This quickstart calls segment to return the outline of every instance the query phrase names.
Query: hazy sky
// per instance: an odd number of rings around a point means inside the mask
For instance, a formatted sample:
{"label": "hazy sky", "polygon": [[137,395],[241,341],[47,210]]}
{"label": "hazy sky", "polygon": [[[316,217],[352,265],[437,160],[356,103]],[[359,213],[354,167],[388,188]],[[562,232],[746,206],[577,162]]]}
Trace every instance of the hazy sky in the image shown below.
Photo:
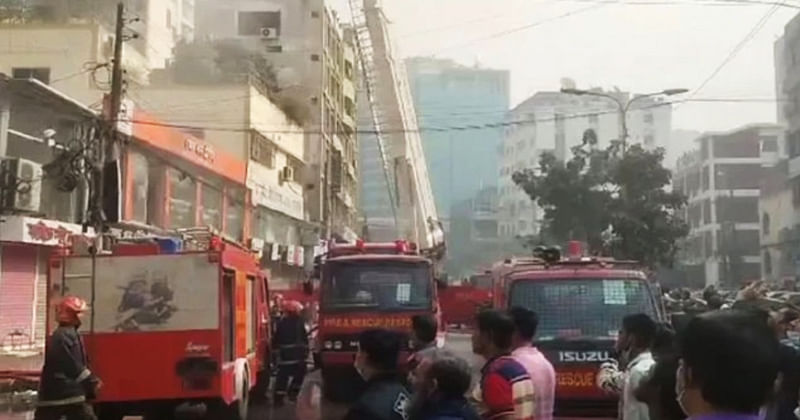
{"label": "hazy sky", "polygon": [[[392,33],[403,56],[430,55],[455,59],[463,64],[510,70],[512,106],[538,90],[558,90],[561,77],[573,78],[581,89],[595,86],[642,92],[676,88],[697,89],[765,17],[770,16],[727,65],[696,94],[695,98],[771,99],[775,98],[773,44],[783,31],[783,27],[800,9],[800,0],[784,0],[792,7],[750,3],[767,3],[771,0],[729,0],[725,4],[709,5],[713,1],[720,3],[724,0],[384,0],[384,9],[392,24]],[[673,128],[702,130],[728,130],[747,123],[775,121],[776,104],[771,102],[725,103],[692,102],[675,106]],[[332,6],[341,11],[343,20],[349,20],[348,0],[331,0]],[[654,1],[657,5],[630,4]],[[536,25],[526,29],[514,30],[525,25]]]}

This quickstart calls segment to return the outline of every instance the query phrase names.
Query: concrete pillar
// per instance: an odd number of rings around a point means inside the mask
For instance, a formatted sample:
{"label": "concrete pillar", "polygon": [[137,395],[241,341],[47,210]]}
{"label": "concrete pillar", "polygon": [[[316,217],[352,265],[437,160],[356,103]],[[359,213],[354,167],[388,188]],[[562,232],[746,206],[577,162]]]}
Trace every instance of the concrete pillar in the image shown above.
{"label": "concrete pillar", "polygon": [[0,158],[7,156],[8,142],[8,134],[10,119],[10,93],[7,88],[0,86]]}

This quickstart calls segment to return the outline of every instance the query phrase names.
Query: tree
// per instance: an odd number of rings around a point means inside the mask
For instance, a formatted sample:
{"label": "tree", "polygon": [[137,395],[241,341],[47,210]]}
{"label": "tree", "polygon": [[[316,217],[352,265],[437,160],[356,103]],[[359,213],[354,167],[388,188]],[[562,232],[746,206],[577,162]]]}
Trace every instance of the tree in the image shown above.
{"label": "tree", "polygon": [[614,142],[605,149],[598,148],[596,132],[587,129],[580,145],[572,148],[572,157],[566,162],[559,160],[551,153],[541,154],[538,169],[527,169],[514,173],[512,178],[544,211],[542,234],[562,242],[573,240],[586,241],[592,253],[609,252],[617,258],[638,260],[650,267],[672,264],[677,248],[676,242],[688,234],[688,226],[676,216],[677,211],[685,205],[685,197],[678,193],[667,191],[666,187],[671,183],[671,173],[662,166],[664,149],[647,150],[638,145],[630,146],[622,157],[619,142]]}

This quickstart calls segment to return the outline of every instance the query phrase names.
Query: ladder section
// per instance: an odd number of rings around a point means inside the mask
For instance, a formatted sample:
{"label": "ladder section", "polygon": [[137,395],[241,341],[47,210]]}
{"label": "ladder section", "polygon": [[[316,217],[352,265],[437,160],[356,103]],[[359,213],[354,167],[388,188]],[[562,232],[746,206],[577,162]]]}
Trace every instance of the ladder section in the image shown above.
{"label": "ladder section", "polygon": [[362,73],[363,85],[368,103],[379,156],[380,156],[395,227],[398,228],[397,212],[398,202],[396,190],[396,181],[393,175],[383,134],[384,120],[379,104],[375,97],[377,82],[375,75],[375,61],[370,34],[363,8],[359,4],[359,0],[349,0],[349,5],[353,19],[353,25],[355,42]]}

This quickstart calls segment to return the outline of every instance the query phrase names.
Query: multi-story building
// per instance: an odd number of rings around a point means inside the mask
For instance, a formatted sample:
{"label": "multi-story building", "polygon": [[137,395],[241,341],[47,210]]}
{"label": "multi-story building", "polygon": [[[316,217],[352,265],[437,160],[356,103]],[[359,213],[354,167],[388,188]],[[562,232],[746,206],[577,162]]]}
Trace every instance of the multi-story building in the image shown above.
{"label": "multi-story building", "polygon": [[[587,95],[580,96],[564,94],[560,92],[539,92],[515,107],[508,114],[504,141],[497,151],[500,160],[498,188],[499,192],[500,236],[508,238],[537,234],[541,215],[536,206],[524,192],[514,184],[512,177],[515,172],[527,168],[536,168],[541,154],[545,152],[553,153],[561,160],[569,159],[571,148],[581,143],[585,131],[590,128],[596,132],[600,147],[608,146],[610,141],[621,138],[617,106],[611,99]],[[628,144],[642,144],[646,147],[666,147],[670,142],[672,108],[667,105],[661,106],[660,98],[645,98],[636,101],[627,114]],[[630,94],[622,92],[604,92],[615,96],[623,102],[631,98]]]}
{"label": "multi-story building", "polygon": [[[421,137],[438,214],[444,222],[448,222],[451,208],[454,204],[475,198],[479,191],[496,185],[498,161],[495,151],[503,138],[502,122],[509,105],[510,76],[508,70],[498,70],[464,66],[447,59],[417,57],[406,60],[407,73],[419,124],[422,128]],[[466,125],[479,127],[486,124],[484,129],[432,131],[423,128],[457,127]]]}
{"label": "multi-story building", "polygon": [[306,122],[306,159],[309,165],[303,180],[306,190],[306,205],[312,222],[318,223],[324,230],[321,234],[337,235],[351,240],[357,237],[359,223],[358,210],[359,195],[358,182],[358,145],[356,135],[356,59],[352,36],[339,22],[335,13],[326,7],[324,0],[303,1],[285,0],[238,0],[230,1],[200,0],[197,5],[197,38],[223,40],[236,40],[254,50],[265,53],[276,74],[283,95],[294,99],[298,105],[309,110]]}
{"label": "multi-story building", "polygon": [[[314,227],[309,225],[303,190],[302,174],[306,166],[304,132],[299,122],[293,120],[271,100],[265,86],[254,76],[247,78],[234,77],[243,81],[224,82],[211,80],[209,84],[182,84],[167,80],[154,80],[150,87],[138,91],[136,97],[140,104],[150,104],[148,111],[165,121],[223,121],[237,130],[216,130],[200,126],[187,131],[208,143],[214,150],[227,153],[247,163],[246,185],[250,192],[250,202],[253,208],[249,232],[251,237],[261,244],[256,247],[263,252],[262,267],[271,271],[270,281],[275,285],[296,283],[304,279],[305,259],[313,257],[313,248],[318,241],[307,239]],[[285,255],[299,255],[298,262]],[[219,98],[210,102],[208,98]],[[273,248],[281,251],[272,252]]]}
{"label": "multi-story building", "polygon": [[[716,284],[728,287],[735,287],[748,280],[761,278],[761,254],[759,246],[764,222],[760,216],[759,203],[762,174],[779,161],[783,132],[782,128],[775,124],[754,124],[723,133],[706,133],[697,140],[698,150],[688,153],[679,160],[673,179],[673,187],[688,196],[688,204],[683,215],[691,228],[679,259],[696,285]],[[766,216],[765,231],[770,231],[770,216]]]}

